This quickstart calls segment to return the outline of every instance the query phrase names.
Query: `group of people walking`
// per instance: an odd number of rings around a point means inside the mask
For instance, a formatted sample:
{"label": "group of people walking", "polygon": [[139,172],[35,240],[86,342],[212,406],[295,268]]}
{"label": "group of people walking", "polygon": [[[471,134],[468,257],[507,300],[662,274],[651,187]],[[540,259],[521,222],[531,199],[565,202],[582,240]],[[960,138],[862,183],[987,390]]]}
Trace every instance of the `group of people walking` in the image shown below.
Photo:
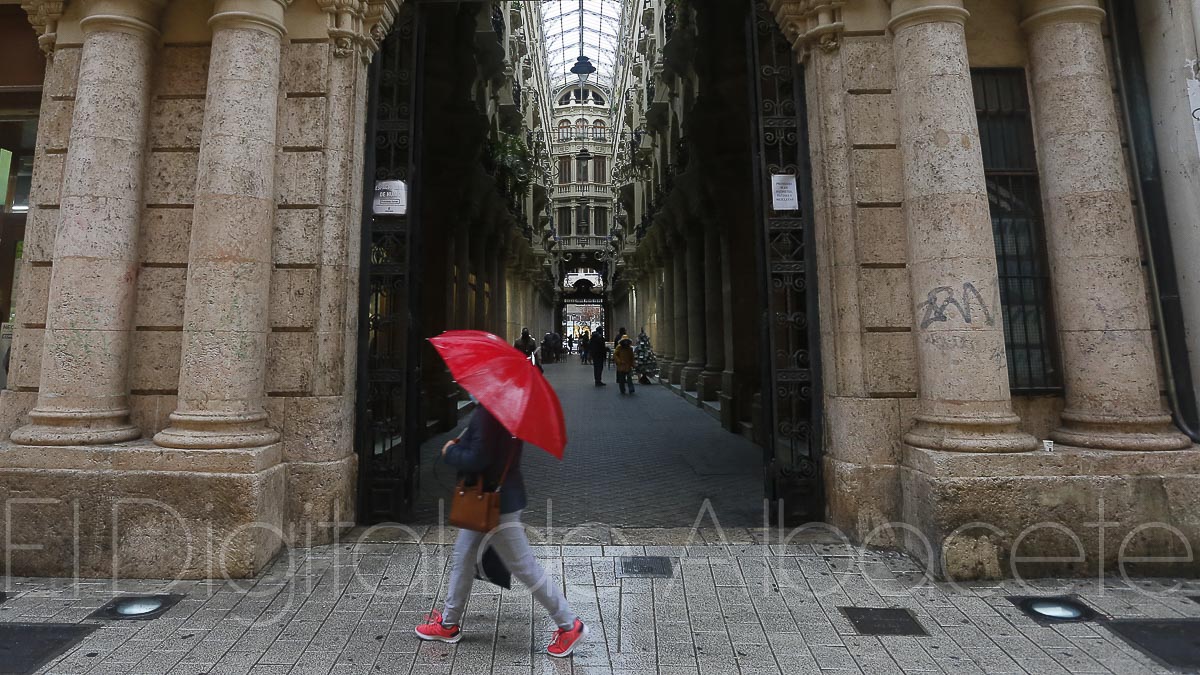
{"label": "group of people walking", "polygon": [[[635,383],[650,384],[650,378],[658,374],[657,361],[648,336],[643,329],[638,336],[636,344],[624,327],[620,327],[610,349],[603,327],[598,326],[590,332],[586,329],[581,333],[578,348],[582,363],[592,365],[594,374],[594,386],[607,386],[603,379],[603,374],[611,353],[616,372],[616,378],[621,394],[635,394]],[[542,363],[541,356],[548,349],[545,340],[540,346],[526,327],[514,346],[540,367]],[[573,346],[574,336],[568,337],[568,345]]]}

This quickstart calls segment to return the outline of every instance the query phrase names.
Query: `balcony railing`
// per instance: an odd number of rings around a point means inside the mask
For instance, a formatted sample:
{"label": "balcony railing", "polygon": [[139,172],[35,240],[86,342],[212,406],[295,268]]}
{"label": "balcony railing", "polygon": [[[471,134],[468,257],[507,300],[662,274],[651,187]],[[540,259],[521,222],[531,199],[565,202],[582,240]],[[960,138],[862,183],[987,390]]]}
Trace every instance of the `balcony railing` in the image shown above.
{"label": "balcony railing", "polygon": [[612,194],[612,187],[607,183],[567,183],[554,186],[554,197],[589,195],[604,196]]}
{"label": "balcony railing", "polygon": [[554,129],[553,140],[559,142],[588,141],[606,143],[612,141],[612,134],[606,129],[599,129],[591,127],[580,128],[578,127]]}
{"label": "balcony railing", "polygon": [[608,237],[604,236],[568,236],[564,237],[560,237],[560,243],[564,249],[604,249],[608,243]]}

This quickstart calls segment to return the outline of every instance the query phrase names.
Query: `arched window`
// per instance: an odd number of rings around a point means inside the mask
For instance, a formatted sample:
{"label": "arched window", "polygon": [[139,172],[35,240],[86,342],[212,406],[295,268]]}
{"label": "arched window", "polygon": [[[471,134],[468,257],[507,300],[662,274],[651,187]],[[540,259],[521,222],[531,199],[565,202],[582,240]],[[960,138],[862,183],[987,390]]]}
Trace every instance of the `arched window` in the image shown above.
{"label": "arched window", "polygon": [[592,130],[592,137],[597,140],[605,141],[606,131],[606,126],[603,120],[598,120],[594,122]]}
{"label": "arched window", "polygon": [[570,134],[570,121],[566,119],[561,119],[558,124],[558,132],[557,141],[564,141],[569,140]]}

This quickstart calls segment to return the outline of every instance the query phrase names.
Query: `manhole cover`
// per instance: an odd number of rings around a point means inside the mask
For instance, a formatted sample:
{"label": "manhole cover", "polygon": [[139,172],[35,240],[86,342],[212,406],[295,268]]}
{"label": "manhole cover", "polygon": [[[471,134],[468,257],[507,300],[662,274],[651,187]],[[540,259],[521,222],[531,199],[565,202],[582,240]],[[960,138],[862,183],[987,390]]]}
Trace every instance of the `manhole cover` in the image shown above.
{"label": "manhole cover", "polygon": [[1167,667],[1191,671],[1200,669],[1200,619],[1138,619],[1136,620],[1114,620],[1106,623],[1109,629],[1131,645]]}
{"label": "manhole cover", "polygon": [[902,608],[882,608],[838,607],[845,617],[851,622],[857,632],[862,635],[907,636],[925,636],[929,635],[908,609]]}
{"label": "manhole cover", "polygon": [[148,620],[156,618],[164,613],[185,596],[178,594],[161,594],[157,595],[122,596],[115,598],[104,605],[87,617],[93,619],[120,620]]}
{"label": "manhole cover", "polygon": [[620,558],[616,576],[620,578],[633,577],[672,577],[672,566],[670,558],[658,556],[627,556]]}
{"label": "manhole cover", "polygon": [[0,623],[0,673],[7,675],[22,675],[34,672],[75,645],[99,626],[82,624],[58,624]]}

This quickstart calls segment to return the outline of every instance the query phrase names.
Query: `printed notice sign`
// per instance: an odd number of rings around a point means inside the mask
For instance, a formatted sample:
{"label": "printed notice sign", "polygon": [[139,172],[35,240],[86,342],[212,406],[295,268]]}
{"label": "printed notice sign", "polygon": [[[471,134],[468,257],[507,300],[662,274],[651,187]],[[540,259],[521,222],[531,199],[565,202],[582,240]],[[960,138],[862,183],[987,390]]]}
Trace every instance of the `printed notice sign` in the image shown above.
{"label": "printed notice sign", "polygon": [[405,215],[407,211],[407,187],[404,181],[397,180],[376,181],[373,205],[373,213],[377,215]]}
{"label": "printed notice sign", "polygon": [[800,208],[797,187],[796,176],[791,174],[775,174],[771,176],[772,190],[772,208],[777,211],[797,210]]}

